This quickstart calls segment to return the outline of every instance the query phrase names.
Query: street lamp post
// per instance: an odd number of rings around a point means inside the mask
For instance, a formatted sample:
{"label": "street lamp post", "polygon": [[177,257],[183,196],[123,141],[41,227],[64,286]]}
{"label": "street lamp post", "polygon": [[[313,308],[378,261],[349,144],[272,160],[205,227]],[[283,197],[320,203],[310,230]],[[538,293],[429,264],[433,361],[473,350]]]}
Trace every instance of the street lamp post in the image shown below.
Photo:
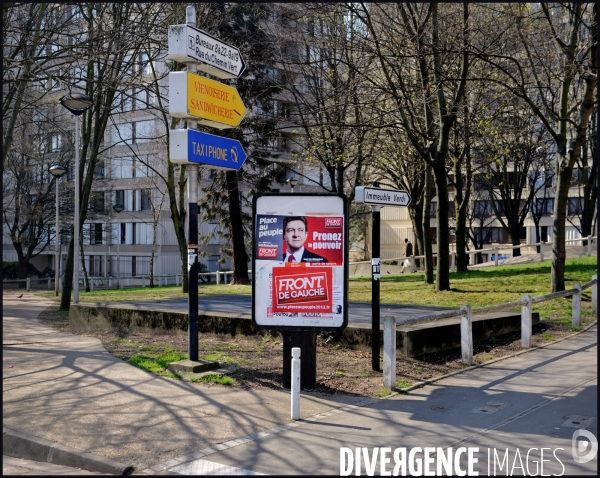
{"label": "street lamp post", "polygon": [[79,222],[80,204],[80,169],[79,165],[80,155],[80,127],[79,116],[85,112],[93,103],[90,97],[81,93],[75,93],[63,96],[60,100],[61,105],[63,106],[74,115],[76,120],[75,139],[75,196],[74,219],[74,236],[73,240],[74,248],[73,291],[73,303],[78,305],[79,301],[79,240],[80,226]]}
{"label": "street lamp post", "polygon": [[[119,264],[120,257],[120,253],[121,231],[121,224],[117,223],[118,227],[117,242],[117,267],[116,265],[117,271],[117,289],[120,289],[120,262]],[[124,210],[124,206],[121,204],[117,204],[113,206],[113,210],[118,214]]]}
{"label": "street lamp post", "polygon": [[55,295],[58,296],[59,294],[59,265],[60,261],[59,246],[60,239],[59,224],[59,188],[58,179],[65,174],[67,170],[64,166],[60,165],[54,165],[49,168],[49,172],[56,178],[56,216],[55,247],[55,262],[54,266],[55,270]]}
{"label": "street lamp post", "polygon": [[294,191],[295,186],[298,184],[298,179],[294,177],[290,178],[286,181],[286,182],[290,184],[291,188],[291,193],[295,192]]}

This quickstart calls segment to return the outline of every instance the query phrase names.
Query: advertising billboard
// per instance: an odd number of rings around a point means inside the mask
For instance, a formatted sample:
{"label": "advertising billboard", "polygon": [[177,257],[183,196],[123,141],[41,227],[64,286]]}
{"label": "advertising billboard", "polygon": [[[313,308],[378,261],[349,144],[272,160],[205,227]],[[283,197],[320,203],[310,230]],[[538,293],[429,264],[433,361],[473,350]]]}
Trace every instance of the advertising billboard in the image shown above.
{"label": "advertising billboard", "polygon": [[295,330],[336,330],[347,326],[348,233],[347,212],[347,198],[341,194],[272,194],[258,194],[253,201],[253,302],[252,313],[255,324],[260,327]]}

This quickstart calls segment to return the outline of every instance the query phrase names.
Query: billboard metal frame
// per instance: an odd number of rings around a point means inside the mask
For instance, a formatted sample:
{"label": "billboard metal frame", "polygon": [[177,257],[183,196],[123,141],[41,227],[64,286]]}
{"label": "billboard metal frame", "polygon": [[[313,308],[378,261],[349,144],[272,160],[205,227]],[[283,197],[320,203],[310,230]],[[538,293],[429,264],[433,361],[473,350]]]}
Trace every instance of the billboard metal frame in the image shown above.
{"label": "billboard metal frame", "polygon": [[[348,245],[349,235],[348,215],[349,209],[349,203],[347,197],[341,193],[257,193],[253,199],[252,267],[252,321],[254,326],[261,329],[272,330],[279,330],[282,332],[334,332],[342,330],[348,326],[348,290],[349,268],[349,249]],[[313,326],[308,325],[304,326],[267,325],[257,323],[256,298],[257,291],[256,289],[257,259],[256,254],[257,246],[257,203],[259,199],[266,197],[281,198],[281,200],[308,197],[312,198],[317,197],[327,198],[336,197],[342,199],[343,235],[343,315],[342,326],[330,327],[325,327],[321,325]],[[268,291],[261,291],[258,293],[271,293]]]}

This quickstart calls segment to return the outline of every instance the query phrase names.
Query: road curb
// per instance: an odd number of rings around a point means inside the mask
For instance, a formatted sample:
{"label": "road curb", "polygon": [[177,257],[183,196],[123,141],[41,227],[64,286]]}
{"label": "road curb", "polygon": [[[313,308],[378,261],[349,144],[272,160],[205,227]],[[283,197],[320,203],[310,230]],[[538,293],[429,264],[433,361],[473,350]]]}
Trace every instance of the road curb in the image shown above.
{"label": "road curb", "polygon": [[3,427],[3,455],[36,461],[45,462],[102,473],[121,475],[131,474],[133,467],[115,461],[61,445],[57,443]]}

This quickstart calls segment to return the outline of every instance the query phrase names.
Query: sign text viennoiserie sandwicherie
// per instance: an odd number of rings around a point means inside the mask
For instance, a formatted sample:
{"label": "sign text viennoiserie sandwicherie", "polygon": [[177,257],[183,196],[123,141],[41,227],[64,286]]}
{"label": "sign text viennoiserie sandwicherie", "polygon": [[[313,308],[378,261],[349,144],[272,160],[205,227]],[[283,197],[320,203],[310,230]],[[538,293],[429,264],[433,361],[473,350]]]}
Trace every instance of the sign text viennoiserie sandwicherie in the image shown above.
{"label": "sign text viennoiserie sandwicherie", "polygon": [[169,115],[185,119],[196,119],[198,123],[221,129],[237,127],[246,113],[246,108],[236,89],[218,82],[190,72],[171,72],[169,76],[170,85],[169,92]]}

